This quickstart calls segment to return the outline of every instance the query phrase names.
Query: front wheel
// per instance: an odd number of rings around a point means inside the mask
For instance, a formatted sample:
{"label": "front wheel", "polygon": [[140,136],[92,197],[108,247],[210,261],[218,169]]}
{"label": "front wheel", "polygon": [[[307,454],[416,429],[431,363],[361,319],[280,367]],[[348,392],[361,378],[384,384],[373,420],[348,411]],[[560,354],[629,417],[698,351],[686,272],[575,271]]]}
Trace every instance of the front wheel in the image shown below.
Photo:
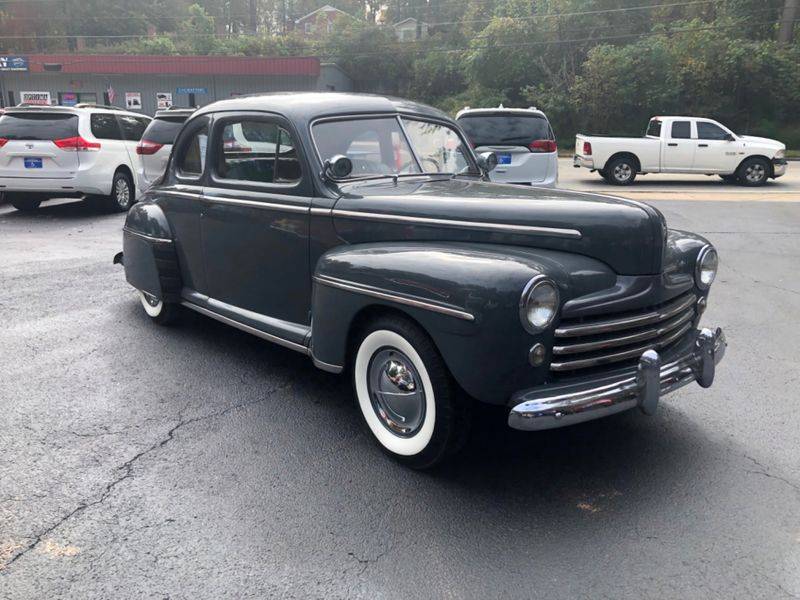
{"label": "front wheel", "polygon": [[632,184],[636,178],[637,170],[635,162],[631,159],[626,157],[623,157],[612,160],[605,170],[607,174],[605,180],[614,185],[624,186]]}
{"label": "front wheel", "polygon": [[766,160],[758,157],[749,158],[742,162],[737,172],[738,179],[741,184],[747,186],[760,186],[766,183],[770,175],[770,165]]}
{"label": "front wheel", "polygon": [[157,324],[162,325],[168,325],[175,322],[177,318],[179,309],[179,305],[166,302],[146,292],[139,291],[140,301],[146,313],[151,320]]}
{"label": "front wheel", "polygon": [[398,461],[416,469],[429,469],[440,463],[448,456],[457,452],[466,440],[469,405],[454,384],[447,368],[432,341],[418,326],[400,317],[383,317],[373,322],[359,338],[353,366],[353,381],[356,397],[366,425],[383,450]]}

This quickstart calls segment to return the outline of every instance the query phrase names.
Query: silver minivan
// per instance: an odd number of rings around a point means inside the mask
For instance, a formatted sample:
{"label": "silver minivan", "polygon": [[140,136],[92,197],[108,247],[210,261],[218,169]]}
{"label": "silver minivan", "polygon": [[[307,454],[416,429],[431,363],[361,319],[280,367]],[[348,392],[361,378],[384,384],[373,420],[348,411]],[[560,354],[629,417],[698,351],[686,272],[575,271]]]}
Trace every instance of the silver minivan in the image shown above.
{"label": "silver minivan", "polygon": [[136,152],[140,157],[139,168],[137,174],[137,191],[139,195],[148,189],[165,171],[174,140],[186,120],[197,109],[191,108],[172,108],[164,110],[157,111],[154,118],[148,126],[136,148]]}
{"label": "silver minivan", "polygon": [[506,108],[501,105],[496,108],[466,108],[458,112],[456,119],[470,140],[476,153],[485,152],[493,152],[497,155],[498,163],[496,168],[490,172],[490,179],[496,182],[550,187],[554,187],[558,180],[558,162],[557,143],[551,126],[545,114],[534,107],[528,108]]}

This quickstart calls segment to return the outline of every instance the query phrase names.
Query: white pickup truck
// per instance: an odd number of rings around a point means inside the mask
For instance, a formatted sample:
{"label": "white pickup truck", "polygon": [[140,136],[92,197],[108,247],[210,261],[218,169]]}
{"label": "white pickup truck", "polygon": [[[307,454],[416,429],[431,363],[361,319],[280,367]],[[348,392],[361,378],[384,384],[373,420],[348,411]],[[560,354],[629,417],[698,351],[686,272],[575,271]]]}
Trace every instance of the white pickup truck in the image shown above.
{"label": "white pickup truck", "polygon": [[750,186],[763,185],[770,178],[780,177],[786,172],[785,145],[775,140],[736,134],[722,124],[707,118],[674,117],[655,117],[650,120],[644,137],[636,138],[592,136],[580,134],[576,136],[574,163],[575,168],[585,167],[598,172],[609,183],[616,185],[628,185],[634,182],[637,174],[660,173],[718,174],[723,180]]}

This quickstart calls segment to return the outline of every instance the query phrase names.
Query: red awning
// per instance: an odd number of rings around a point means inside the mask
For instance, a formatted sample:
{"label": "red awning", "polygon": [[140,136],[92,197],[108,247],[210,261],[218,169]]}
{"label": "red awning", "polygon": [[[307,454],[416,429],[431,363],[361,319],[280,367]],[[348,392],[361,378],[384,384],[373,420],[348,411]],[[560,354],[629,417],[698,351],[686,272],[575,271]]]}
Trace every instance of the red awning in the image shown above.
{"label": "red awning", "polygon": [[187,75],[289,75],[318,76],[320,72],[320,60],[316,57],[253,57],[187,56],[123,55],[29,54],[29,72],[59,71],[64,73],[87,74],[164,74]]}

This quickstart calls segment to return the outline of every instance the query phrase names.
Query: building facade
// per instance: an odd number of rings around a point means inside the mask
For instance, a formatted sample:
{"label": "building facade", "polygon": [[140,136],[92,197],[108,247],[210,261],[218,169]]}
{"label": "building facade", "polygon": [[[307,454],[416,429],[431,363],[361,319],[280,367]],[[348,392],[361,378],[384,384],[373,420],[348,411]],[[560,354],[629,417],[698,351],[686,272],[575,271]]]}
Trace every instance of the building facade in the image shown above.
{"label": "building facade", "polygon": [[53,55],[36,54],[24,56],[0,56],[0,105],[12,106],[22,103],[38,103],[70,106],[80,102],[113,105],[152,116],[157,109],[173,106],[201,106],[219,100],[247,94],[277,91],[353,91],[350,77],[332,63],[321,64],[317,57],[275,57],[158,56],[110,55]]}

